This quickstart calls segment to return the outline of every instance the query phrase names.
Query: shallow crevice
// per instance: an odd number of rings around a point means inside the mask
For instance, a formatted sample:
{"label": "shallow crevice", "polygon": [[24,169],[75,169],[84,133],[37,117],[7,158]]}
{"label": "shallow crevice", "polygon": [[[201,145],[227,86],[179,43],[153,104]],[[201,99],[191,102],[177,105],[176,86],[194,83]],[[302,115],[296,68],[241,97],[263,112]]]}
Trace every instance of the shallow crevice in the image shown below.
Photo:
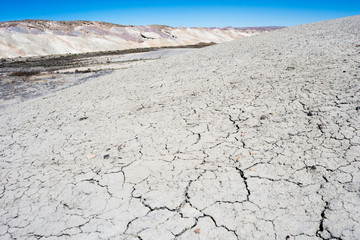
{"label": "shallow crevice", "polygon": [[247,201],[249,201],[249,196],[250,198],[251,193],[249,189],[247,181],[247,177],[245,177],[244,172],[244,171],[237,167],[236,168],[236,169],[239,173],[244,182],[247,192]]}

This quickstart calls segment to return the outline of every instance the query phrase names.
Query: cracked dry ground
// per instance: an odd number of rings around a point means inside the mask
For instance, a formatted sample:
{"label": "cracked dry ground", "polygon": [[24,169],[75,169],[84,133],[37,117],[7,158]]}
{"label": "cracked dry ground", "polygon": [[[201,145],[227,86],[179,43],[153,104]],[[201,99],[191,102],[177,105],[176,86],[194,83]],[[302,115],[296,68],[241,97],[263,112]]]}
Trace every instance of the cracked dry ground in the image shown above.
{"label": "cracked dry ground", "polygon": [[360,88],[360,16],[284,29],[212,47],[120,71],[53,94],[1,109],[0,216],[0,239],[360,239],[360,126],[359,122]]}

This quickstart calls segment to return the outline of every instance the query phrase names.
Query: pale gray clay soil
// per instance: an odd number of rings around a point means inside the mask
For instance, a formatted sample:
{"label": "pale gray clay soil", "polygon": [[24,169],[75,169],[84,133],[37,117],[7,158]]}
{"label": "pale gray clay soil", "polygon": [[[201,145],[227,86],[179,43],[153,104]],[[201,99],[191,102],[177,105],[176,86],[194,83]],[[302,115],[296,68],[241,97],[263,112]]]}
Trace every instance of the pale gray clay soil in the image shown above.
{"label": "pale gray clay soil", "polygon": [[251,239],[360,239],[360,16],[346,18],[283,29],[158,60],[128,69],[119,70],[63,90],[0,109],[0,157],[0,239]]}

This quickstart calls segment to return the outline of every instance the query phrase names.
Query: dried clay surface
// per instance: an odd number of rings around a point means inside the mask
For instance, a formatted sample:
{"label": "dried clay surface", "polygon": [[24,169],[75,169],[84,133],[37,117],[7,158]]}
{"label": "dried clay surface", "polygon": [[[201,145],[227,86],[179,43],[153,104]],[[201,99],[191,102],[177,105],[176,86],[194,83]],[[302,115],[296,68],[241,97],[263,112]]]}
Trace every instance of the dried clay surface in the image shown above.
{"label": "dried clay surface", "polygon": [[360,239],[360,233],[360,38],[360,15],[274,31],[151,62],[129,69],[121,70],[54,93],[0,109],[1,138],[0,151],[0,239],[263,239]]}

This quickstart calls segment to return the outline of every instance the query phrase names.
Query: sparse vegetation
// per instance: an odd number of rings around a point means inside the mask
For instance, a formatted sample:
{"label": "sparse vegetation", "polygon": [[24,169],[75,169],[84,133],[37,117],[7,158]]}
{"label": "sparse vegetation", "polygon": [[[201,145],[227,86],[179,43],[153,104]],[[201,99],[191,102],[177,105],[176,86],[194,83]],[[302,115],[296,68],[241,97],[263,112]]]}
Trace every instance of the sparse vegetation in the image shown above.
{"label": "sparse vegetation", "polygon": [[11,73],[10,76],[29,76],[36,75],[40,73],[40,71],[35,70],[33,71],[19,71]]}
{"label": "sparse vegetation", "polygon": [[[16,69],[45,69],[48,71],[56,71],[62,69],[77,68],[84,67],[84,59],[89,58],[101,56],[110,56],[127,54],[132,53],[140,53],[154,51],[163,49],[184,48],[201,48],[217,44],[212,42],[210,43],[202,43],[204,42],[193,45],[177,46],[154,47],[148,48],[141,48],[121,50],[105,51],[97,52],[93,52],[74,54],[69,53],[62,55],[54,55],[42,56],[27,58],[19,58],[7,60],[0,60],[0,68],[11,68],[15,70]],[[83,73],[90,72],[89,70],[79,71],[78,69],[78,73]]]}
{"label": "sparse vegetation", "polygon": [[80,70],[76,69],[75,72],[76,73],[87,73],[92,72],[90,68],[86,69],[88,70]]}

